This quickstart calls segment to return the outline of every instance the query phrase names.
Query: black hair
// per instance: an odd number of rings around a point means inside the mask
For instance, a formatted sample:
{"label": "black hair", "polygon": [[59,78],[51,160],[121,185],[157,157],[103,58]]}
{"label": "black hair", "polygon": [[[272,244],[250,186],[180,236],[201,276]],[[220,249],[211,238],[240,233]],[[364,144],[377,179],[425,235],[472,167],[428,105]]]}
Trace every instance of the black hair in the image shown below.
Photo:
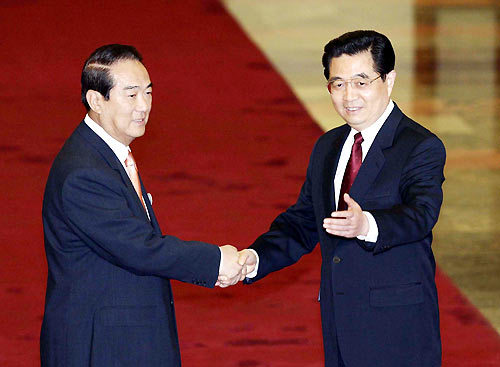
{"label": "black hair", "polygon": [[125,60],[136,60],[142,63],[142,57],[138,51],[133,46],[117,44],[108,44],[100,47],[93,52],[85,62],[82,72],[81,79],[81,100],[88,112],[90,109],[86,96],[88,90],[94,90],[103,95],[106,100],[108,100],[110,91],[114,85],[114,81],[110,73],[109,67],[118,61]]}
{"label": "black hair", "polygon": [[370,51],[374,65],[376,71],[381,75],[381,79],[385,81],[386,75],[394,69],[395,63],[395,54],[390,40],[384,35],[372,30],[358,30],[346,33],[328,42],[324,48],[324,53],[322,57],[322,62],[324,70],[324,75],[327,80],[330,78],[329,71],[332,58],[339,57],[344,54],[352,56],[365,51]]}

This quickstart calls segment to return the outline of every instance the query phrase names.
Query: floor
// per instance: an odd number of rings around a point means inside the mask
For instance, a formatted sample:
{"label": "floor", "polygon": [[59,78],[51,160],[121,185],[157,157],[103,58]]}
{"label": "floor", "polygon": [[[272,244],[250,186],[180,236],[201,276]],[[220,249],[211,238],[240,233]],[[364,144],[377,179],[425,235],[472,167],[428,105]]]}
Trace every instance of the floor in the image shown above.
{"label": "floor", "polygon": [[327,1],[279,0],[266,1],[246,0],[223,0],[225,5],[280,73],[303,103],[310,114],[325,131],[343,123],[333,110],[325,86],[321,64],[322,48],[329,40],[347,31],[358,29],[375,29],[387,35],[395,47],[397,79],[393,98],[408,115],[433,131],[445,142],[448,156],[446,167],[445,198],[440,218],[435,230],[434,250],[439,266],[500,333],[500,228],[497,224],[500,219],[500,4],[497,0],[382,0],[374,2],[358,0]]}

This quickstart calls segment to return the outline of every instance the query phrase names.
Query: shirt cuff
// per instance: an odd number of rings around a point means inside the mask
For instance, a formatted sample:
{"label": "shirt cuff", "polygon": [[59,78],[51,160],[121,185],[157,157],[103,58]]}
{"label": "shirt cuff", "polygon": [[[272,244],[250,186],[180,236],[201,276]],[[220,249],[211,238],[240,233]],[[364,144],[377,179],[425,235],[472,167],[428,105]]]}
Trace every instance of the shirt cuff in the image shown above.
{"label": "shirt cuff", "polygon": [[360,240],[363,240],[367,242],[371,242],[373,243],[377,242],[378,236],[378,227],[376,222],[372,214],[366,211],[363,211],[363,213],[366,217],[368,221],[369,225],[369,229],[367,234],[368,235],[364,236],[361,235],[356,237]]}
{"label": "shirt cuff", "polygon": [[219,245],[220,255],[221,255],[220,258],[219,270],[219,274],[221,273],[221,269],[223,262],[223,253],[220,246]]}
{"label": "shirt cuff", "polygon": [[256,251],[252,249],[247,249],[252,252],[253,252],[256,257],[257,261],[254,271],[246,275],[246,278],[253,278],[257,275],[258,271],[259,261],[259,257]]}

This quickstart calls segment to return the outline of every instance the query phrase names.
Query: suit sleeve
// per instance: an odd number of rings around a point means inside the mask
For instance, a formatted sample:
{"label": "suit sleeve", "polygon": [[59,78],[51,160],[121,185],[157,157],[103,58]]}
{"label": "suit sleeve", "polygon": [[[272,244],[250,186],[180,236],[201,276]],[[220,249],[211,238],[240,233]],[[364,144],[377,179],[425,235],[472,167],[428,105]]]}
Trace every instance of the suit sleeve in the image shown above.
{"label": "suit sleeve", "polygon": [[306,179],[302,187],[296,203],[278,216],[271,225],[269,231],[259,237],[250,248],[256,250],[259,256],[259,265],[256,277],[246,280],[247,284],[258,280],[272,272],[293,264],[299,260],[303,255],[312,252],[318,241],[318,236],[311,192],[312,172],[312,163],[314,159],[314,149],[309,162]]}
{"label": "suit sleeve", "polygon": [[137,218],[129,208],[122,182],[105,171],[97,169],[81,169],[71,173],[66,179],[62,189],[63,209],[70,226],[83,240],[90,249],[106,260],[118,266],[140,275],[154,275],[210,287],[217,281],[220,258],[220,250],[216,245],[193,241],[183,241],[173,236],[162,236],[155,233],[151,225],[142,218]]}
{"label": "suit sleeve", "polygon": [[443,199],[442,184],[444,180],[443,173],[446,155],[442,142],[437,137],[433,136],[424,140],[414,148],[405,165],[402,173],[400,187],[401,203],[389,209],[377,210],[370,210],[377,223],[379,234],[377,241],[373,248],[374,253],[382,252],[392,247],[421,240],[430,235],[432,229],[437,221]]}

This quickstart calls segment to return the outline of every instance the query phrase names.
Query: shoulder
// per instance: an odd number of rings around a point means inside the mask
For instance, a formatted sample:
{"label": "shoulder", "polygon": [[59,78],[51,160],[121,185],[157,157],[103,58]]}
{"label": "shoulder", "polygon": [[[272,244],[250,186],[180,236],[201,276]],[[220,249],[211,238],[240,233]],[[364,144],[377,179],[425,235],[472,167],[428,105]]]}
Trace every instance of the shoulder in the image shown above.
{"label": "shoulder", "polygon": [[346,124],[340,126],[332,129],[326,132],[318,138],[315,145],[315,149],[321,150],[324,148],[328,148],[332,146],[336,142],[340,139],[345,139],[349,133],[351,128]]}
{"label": "shoulder", "polygon": [[393,144],[393,152],[397,152],[401,159],[421,159],[439,163],[440,165],[444,165],[446,158],[446,150],[444,145],[440,138],[431,131],[404,114],[397,128]]}
{"label": "shoulder", "polygon": [[66,141],[63,146],[54,159],[49,175],[48,181],[53,183],[60,187],[62,187],[69,176],[74,176],[75,173],[82,174],[82,172],[93,172],[89,175],[94,176],[96,172],[100,171],[106,176],[117,177],[117,172],[107,162],[102,156],[99,151],[82,136],[79,132],[78,127]]}
{"label": "shoulder", "polygon": [[73,133],[65,143],[55,158],[53,164],[52,169],[60,173],[86,167],[94,167],[102,164],[103,160],[99,156],[98,152],[87,144],[77,133]]}
{"label": "shoulder", "polygon": [[435,148],[445,150],[444,145],[440,138],[435,134],[431,131],[407,116],[403,114],[401,121],[397,129],[395,139],[400,145],[402,144],[414,147],[418,146],[422,144],[430,146],[434,146]]}

